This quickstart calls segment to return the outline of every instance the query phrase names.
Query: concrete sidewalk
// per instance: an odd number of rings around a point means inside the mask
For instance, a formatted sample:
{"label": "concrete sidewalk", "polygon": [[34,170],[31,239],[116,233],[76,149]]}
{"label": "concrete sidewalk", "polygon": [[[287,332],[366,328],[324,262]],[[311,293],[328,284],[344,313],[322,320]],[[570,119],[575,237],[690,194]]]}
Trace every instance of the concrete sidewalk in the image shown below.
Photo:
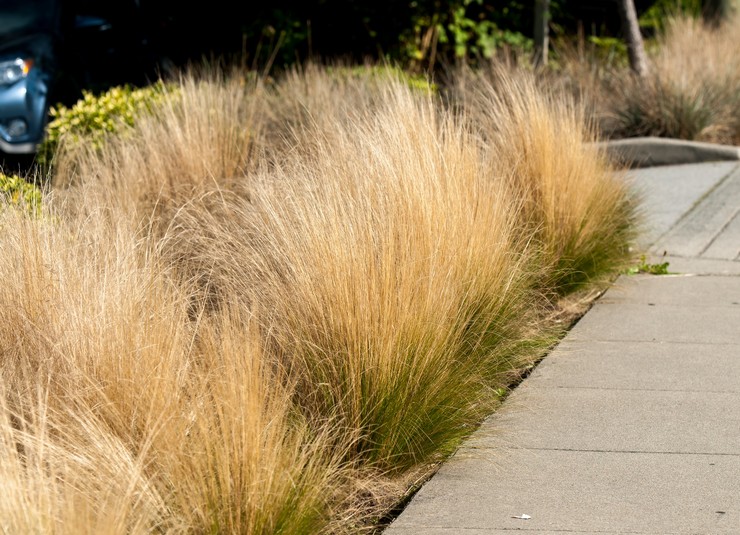
{"label": "concrete sidewalk", "polygon": [[622,276],[516,390],[497,413],[490,418],[416,495],[401,516],[385,531],[390,535],[502,534],[517,531],[540,534],[596,533],[683,534],[740,534],[740,216],[740,163],[725,162],[642,169],[630,172],[637,186],[643,190],[648,224],[642,244],[654,261],[670,261],[671,276]]}

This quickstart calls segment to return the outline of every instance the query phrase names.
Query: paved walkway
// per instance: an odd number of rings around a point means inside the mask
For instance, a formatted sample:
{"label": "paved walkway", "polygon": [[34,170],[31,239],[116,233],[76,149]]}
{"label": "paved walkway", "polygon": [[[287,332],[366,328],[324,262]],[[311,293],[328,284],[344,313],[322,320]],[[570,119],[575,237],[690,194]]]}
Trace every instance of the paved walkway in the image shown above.
{"label": "paved walkway", "polygon": [[513,393],[499,412],[492,416],[416,495],[401,516],[385,531],[389,535],[491,535],[519,531],[535,534],[740,534],[740,203],[740,163],[725,162],[642,169],[631,173],[644,194],[648,224],[642,244],[656,262],[665,257],[674,276],[622,276],[568,334],[560,344]]}

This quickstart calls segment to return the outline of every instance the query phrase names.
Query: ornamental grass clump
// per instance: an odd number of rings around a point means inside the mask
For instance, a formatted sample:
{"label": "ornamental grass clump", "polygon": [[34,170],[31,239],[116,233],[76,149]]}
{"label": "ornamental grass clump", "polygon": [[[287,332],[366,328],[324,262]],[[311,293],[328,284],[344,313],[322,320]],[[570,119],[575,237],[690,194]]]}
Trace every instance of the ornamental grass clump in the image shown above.
{"label": "ornamental grass clump", "polygon": [[462,74],[458,95],[479,134],[490,149],[492,158],[506,173],[513,196],[523,202],[522,225],[533,232],[541,255],[541,289],[562,295],[612,276],[614,269],[627,264],[632,256],[629,247],[634,237],[637,220],[637,198],[627,182],[609,163],[606,156],[591,143],[596,139],[594,129],[585,116],[583,107],[564,95],[541,88],[532,73],[493,69],[484,75]]}
{"label": "ornamental grass clump", "polygon": [[396,77],[341,77],[314,66],[268,84],[239,77],[184,77],[169,98],[99,145],[84,145],[58,159],[44,219],[14,209],[0,213],[0,447],[0,474],[8,489],[0,497],[0,518],[12,533],[366,533],[469,434],[561,331],[549,318],[555,296],[616,272],[625,252],[632,214],[625,187],[597,153],[584,145],[578,112],[536,90],[531,83],[503,77],[496,86],[483,84],[458,107],[444,108],[436,92],[421,90]]}
{"label": "ornamental grass clump", "polygon": [[277,198],[267,198],[266,212],[272,219],[292,221],[289,227],[278,226],[269,232],[277,247],[266,256],[274,263],[286,259],[287,276],[270,283],[277,325],[283,325],[284,332],[276,331],[277,344],[301,356],[301,376],[310,378],[299,392],[301,405],[316,413],[336,410],[353,435],[357,457],[387,470],[402,471],[437,458],[440,452],[448,451],[491,407],[493,389],[507,383],[519,357],[511,346],[522,336],[536,306],[530,292],[529,251],[514,230],[518,224],[517,200],[507,196],[496,170],[485,169],[478,145],[451,116],[437,111],[431,98],[417,96],[401,85],[389,89],[386,102],[361,124],[337,124],[319,139],[309,161],[301,162],[291,171],[301,178],[303,193],[289,195],[301,200],[295,217]]}
{"label": "ornamental grass clump", "polygon": [[311,63],[304,66],[294,67],[286,72],[277,83],[264,93],[266,101],[263,105],[266,118],[262,132],[265,139],[263,145],[270,153],[270,158],[279,159],[287,153],[310,150],[313,142],[313,132],[320,131],[326,134],[336,122],[362,121],[387,99],[389,87],[406,86],[414,93],[431,95],[437,88],[423,77],[406,74],[402,70],[388,66],[376,66],[352,67],[339,63],[330,67],[322,67]]}
{"label": "ornamental grass clump", "polygon": [[522,338],[539,336],[536,296],[531,292],[533,255],[520,229],[520,200],[509,196],[501,169],[490,165],[476,139],[452,115],[437,108],[434,96],[421,94],[399,83],[387,82],[384,100],[354,121],[329,121],[319,130],[310,122],[301,135],[313,138],[310,150],[285,160],[283,165],[252,177],[249,199],[228,198],[218,210],[204,210],[196,203],[182,209],[173,222],[174,233],[167,246],[186,273],[209,272],[210,293],[226,300],[258,301],[271,329],[268,342],[297,380],[296,403],[312,421],[332,416],[346,432],[337,443],[350,445],[354,460],[399,474],[446,453],[493,406],[495,389],[509,383],[526,356],[517,352]]}
{"label": "ornamental grass clump", "polygon": [[638,79],[623,73],[614,73],[607,89],[613,97],[607,100],[609,115],[604,123],[605,133],[614,137],[654,136],[730,144],[740,144],[740,98],[736,89],[740,83],[740,60],[735,52],[739,43],[740,16],[734,15],[717,28],[705,25],[700,19],[687,16],[677,16],[668,20],[651,57],[651,71],[645,79]]}
{"label": "ornamental grass clump", "polygon": [[138,235],[125,218],[59,219],[53,224],[8,211],[0,214],[0,273],[6,282],[0,290],[0,470],[4,486],[0,506],[3,528],[12,533],[330,533],[331,507],[347,476],[338,451],[330,448],[331,425],[308,427],[293,405],[290,382],[281,381],[279,367],[265,354],[253,319],[227,310],[211,318],[192,318],[187,288],[174,286],[152,243]]}
{"label": "ornamental grass clump", "polygon": [[107,136],[104,146],[84,145],[68,153],[63,145],[52,182],[64,197],[84,197],[89,201],[79,205],[64,203],[67,208],[85,212],[89,206],[113,206],[134,217],[143,225],[166,227],[171,213],[200,194],[215,187],[228,186],[258,164],[263,145],[261,141],[266,109],[260,82],[233,76],[210,78],[195,74],[184,77],[168,97],[156,106],[157,113],[138,115],[135,124],[120,135]]}

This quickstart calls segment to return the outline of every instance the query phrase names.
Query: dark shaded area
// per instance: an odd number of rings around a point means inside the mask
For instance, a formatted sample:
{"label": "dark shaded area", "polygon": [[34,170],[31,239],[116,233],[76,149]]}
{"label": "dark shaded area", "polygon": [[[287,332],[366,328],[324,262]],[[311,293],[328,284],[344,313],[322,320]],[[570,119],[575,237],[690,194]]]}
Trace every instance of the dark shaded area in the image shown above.
{"label": "dark shaded area", "polygon": [[[489,38],[488,47],[524,47],[533,33],[535,0],[277,0],[259,3],[218,0],[197,4],[171,0],[1,0],[0,5],[0,60],[32,56],[37,75],[24,82],[44,96],[32,115],[28,112],[30,130],[37,131],[43,111],[58,103],[72,105],[86,89],[96,94],[116,85],[142,86],[186,67],[211,62],[231,64],[277,73],[286,66],[308,60],[356,62],[386,60],[419,69],[443,69],[463,58],[474,63],[483,51],[482,41]],[[620,21],[615,0],[551,0],[552,35],[620,35]],[[638,14],[650,8],[657,0],[636,0]],[[0,126],[18,114],[0,113]],[[24,163],[28,158],[19,155],[5,159]]]}
{"label": "dark shaded area", "polygon": [[43,177],[37,177],[35,171],[35,159],[34,155],[23,154],[21,155],[5,154],[0,151],[0,172],[10,175],[15,174],[39,183],[43,183]]}
{"label": "dark shaded area", "polygon": [[58,72],[55,101],[69,103],[75,100],[83,89],[99,92],[116,85],[128,84],[137,86],[146,84],[158,78],[166,51],[158,49],[159,37],[158,22],[147,11],[139,0],[114,0],[110,1],[88,0],[57,0],[61,5],[61,17],[59,23],[58,62]]}
{"label": "dark shaded area", "polygon": [[[474,24],[488,20],[498,28],[532,37],[534,1],[496,0],[477,1],[453,0],[277,0],[257,3],[216,0],[199,4],[184,3],[178,0],[61,0],[64,2],[66,46],[84,67],[96,66],[96,76],[112,80],[135,79],[137,65],[145,70],[139,76],[152,76],[152,62],[179,67],[206,59],[222,58],[242,62],[251,67],[263,66],[271,62],[276,67],[312,58],[358,60],[382,58],[403,61],[407,58],[406,42],[435,22],[445,25],[459,24],[462,18]],[[574,33],[581,26],[587,33],[617,35],[620,30],[620,21],[614,0],[552,0],[552,21],[561,31]],[[93,24],[88,28],[75,26],[75,17],[105,20],[110,25],[104,30]],[[638,14],[653,5],[655,0],[637,0]],[[443,53],[450,54],[444,43],[437,43]]]}
{"label": "dark shaded area", "polygon": [[[461,8],[465,19],[472,22],[489,21],[501,29],[532,37],[534,21],[534,0],[516,1],[508,0],[466,1],[460,0],[389,0],[383,1],[361,0],[279,0],[257,4],[247,3],[232,3],[225,0],[210,1],[207,9],[184,7],[176,0],[141,0],[144,17],[156,22],[159,30],[159,50],[165,50],[172,61],[179,65],[205,57],[217,56],[238,57],[249,66],[265,65],[274,55],[276,67],[310,58],[331,59],[339,58],[354,62],[372,59],[405,60],[404,39],[410,39],[434,20],[444,25],[457,23]],[[619,35],[620,21],[615,0],[561,0],[552,2],[552,21],[561,31],[575,33],[579,27],[591,34]],[[636,5],[639,14],[654,4],[655,0],[637,0]],[[454,60],[447,46],[443,59]]]}
{"label": "dark shaded area", "polygon": [[[471,44],[477,37],[475,25],[484,23],[505,31],[532,37],[534,1],[498,0],[278,0],[258,3],[215,0],[199,4],[168,0],[8,0],[2,11],[20,11],[31,5],[36,13],[43,13],[43,23],[35,26],[53,37],[53,59],[55,70],[51,101],[71,103],[84,88],[97,92],[119,84],[142,85],[164,73],[206,60],[236,62],[252,68],[270,68],[279,70],[282,66],[310,59],[341,59],[354,62],[383,59],[404,63],[410,59],[409,43],[420,40],[427,29],[438,23],[451,34],[461,28],[469,32]],[[574,33],[580,28],[588,33],[617,35],[621,29],[615,0],[552,0],[552,22],[560,32]],[[454,43],[435,42],[440,63],[456,61]],[[638,13],[650,7],[655,0],[637,0]]]}

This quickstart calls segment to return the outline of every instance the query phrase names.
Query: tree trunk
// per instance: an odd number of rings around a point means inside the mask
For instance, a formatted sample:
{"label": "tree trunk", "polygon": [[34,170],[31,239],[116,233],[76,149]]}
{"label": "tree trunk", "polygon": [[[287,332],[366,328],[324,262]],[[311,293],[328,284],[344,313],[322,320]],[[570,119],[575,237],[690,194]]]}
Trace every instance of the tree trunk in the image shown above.
{"label": "tree trunk", "polygon": [[648,73],[649,68],[642,37],[640,31],[634,3],[634,0],[617,0],[617,3],[622,23],[624,38],[627,46],[630,65],[633,71],[640,77],[645,77]]}
{"label": "tree trunk", "polygon": [[549,35],[549,8],[550,0],[535,0],[534,44],[535,48],[534,62],[536,66],[546,66],[548,61]]}

